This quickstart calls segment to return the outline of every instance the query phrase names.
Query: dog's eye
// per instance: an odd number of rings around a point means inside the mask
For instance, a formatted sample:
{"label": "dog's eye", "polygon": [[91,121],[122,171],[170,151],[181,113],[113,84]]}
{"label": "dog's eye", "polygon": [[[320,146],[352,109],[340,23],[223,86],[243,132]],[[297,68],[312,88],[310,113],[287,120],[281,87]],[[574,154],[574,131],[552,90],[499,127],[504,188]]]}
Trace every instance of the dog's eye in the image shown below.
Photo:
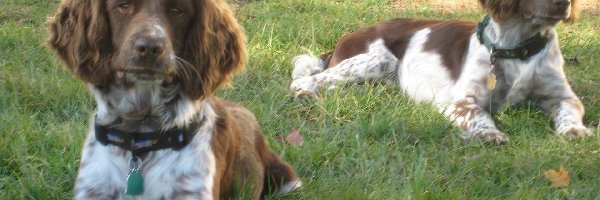
{"label": "dog's eye", "polygon": [[127,2],[123,2],[119,4],[118,3],[117,8],[122,12],[128,12],[130,11],[132,6],[131,5],[131,4]]}
{"label": "dog's eye", "polygon": [[170,13],[175,16],[178,16],[184,13],[183,12],[180,8],[175,7],[171,7],[169,10]]}

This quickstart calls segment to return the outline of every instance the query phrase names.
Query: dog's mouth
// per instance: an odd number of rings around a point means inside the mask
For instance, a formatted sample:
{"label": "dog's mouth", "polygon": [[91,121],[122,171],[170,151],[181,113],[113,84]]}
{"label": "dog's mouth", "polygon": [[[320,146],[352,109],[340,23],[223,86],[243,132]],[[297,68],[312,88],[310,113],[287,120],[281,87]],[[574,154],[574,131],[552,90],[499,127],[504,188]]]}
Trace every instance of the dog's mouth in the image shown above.
{"label": "dog's mouth", "polygon": [[151,69],[138,67],[129,67],[129,68],[122,70],[117,71],[116,75],[118,79],[126,82],[149,83],[155,82],[160,83],[164,82],[169,83],[173,81],[173,76],[160,70]]}
{"label": "dog's mouth", "polygon": [[174,60],[168,58],[164,58],[142,59],[134,57],[121,56],[116,59],[114,63],[116,67],[116,77],[119,82],[130,83],[151,83],[170,82],[174,78],[176,69]]}
{"label": "dog's mouth", "polygon": [[533,23],[545,25],[552,25],[557,23],[569,17],[569,12],[567,11],[559,13],[537,13],[525,10],[521,12],[522,15],[525,20],[532,21]]}
{"label": "dog's mouth", "polygon": [[132,78],[138,80],[146,81],[161,80],[166,78],[166,74],[157,71],[157,70],[146,69],[142,68],[135,68],[131,69],[127,69],[125,72],[126,78]]}

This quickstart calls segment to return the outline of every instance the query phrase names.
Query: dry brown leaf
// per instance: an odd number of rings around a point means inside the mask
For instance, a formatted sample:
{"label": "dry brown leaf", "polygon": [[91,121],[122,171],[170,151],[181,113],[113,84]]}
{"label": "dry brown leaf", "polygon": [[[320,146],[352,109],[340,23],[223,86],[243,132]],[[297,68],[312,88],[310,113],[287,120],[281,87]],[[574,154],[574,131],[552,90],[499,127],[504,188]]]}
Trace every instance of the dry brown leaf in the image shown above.
{"label": "dry brown leaf", "polygon": [[299,132],[297,128],[294,128],[290,134],[286,137],[285,141],[291,144],[295,144],[301,146],[303,145],[303,139]]}
{"label": "dry brown leaf", "polygon": [[303,139],[299,132],[300,131],[296,128],[295,128],[285,137],[285,139],[283,135],[278,135],[274,138],[278,141],[283,142],[290,144],[294,144],[300,146],[304,145],[303,144]]}
{"label": "dry brown leaf", "polygon": [[563,166],[561,166],[559,170],[552,169],[544,171],[544,174],[546,178],[552,182],[552,186],[555,188],[567,187],[569,185],[570,181],[570,177],[569,172],[565,170]]}

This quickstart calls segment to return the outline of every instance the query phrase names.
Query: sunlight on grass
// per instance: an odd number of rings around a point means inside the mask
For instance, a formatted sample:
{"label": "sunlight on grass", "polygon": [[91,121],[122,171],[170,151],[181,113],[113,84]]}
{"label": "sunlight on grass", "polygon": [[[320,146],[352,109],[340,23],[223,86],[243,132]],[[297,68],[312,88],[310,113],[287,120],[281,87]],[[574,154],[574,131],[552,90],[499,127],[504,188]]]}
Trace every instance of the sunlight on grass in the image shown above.
{"label": "sunlight on grass", "polygon": [[[397,9],[401,12],[410,12],[415,10],[424,9],[434,12],[453,13],[467,12],[471,12],[475,10],[480,10],[479,4],[479,0],[393,0],[392,3],[396,9]],[[597,14],[600,10],[600,1],[594,0],[578,0],[578,2],[582,11],[591,14]]]}

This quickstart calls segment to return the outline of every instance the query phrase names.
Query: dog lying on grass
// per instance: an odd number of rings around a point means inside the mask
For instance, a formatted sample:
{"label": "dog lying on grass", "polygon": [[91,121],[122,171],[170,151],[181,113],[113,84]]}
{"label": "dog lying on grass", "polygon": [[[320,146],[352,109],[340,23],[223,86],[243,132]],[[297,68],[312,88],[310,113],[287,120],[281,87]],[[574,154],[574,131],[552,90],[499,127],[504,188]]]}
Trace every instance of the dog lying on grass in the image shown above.
{"label": "dog lying on grass", "polygon": [[488,16],[478,24],[456,20],[444,21],[420,19],[393,19],[369,26],[343,36],[337,43],[334,51],[324,54],[318,58],[311,55],[299,55],[293,59],[294,67],[290,89],[296,98],[317,97],[319,89],[349,83],[356,83],[373,80],[397,85],[415,102],[431,102],[461,129],[465,140],[476,138],[492,144],[503,144],[509,141],[508,136],[497,128],[490,114],[505,104],[514,105],[532,100],[538,102],[546,113],[551,117],[557,134],[571,138],[585,137],[592,134],[582,123],[584,107],[567,82],[563,68],[564,63],[555,27],[561,21],[572,23],[576,19],[578,12],[576,0],[478,0]]}

